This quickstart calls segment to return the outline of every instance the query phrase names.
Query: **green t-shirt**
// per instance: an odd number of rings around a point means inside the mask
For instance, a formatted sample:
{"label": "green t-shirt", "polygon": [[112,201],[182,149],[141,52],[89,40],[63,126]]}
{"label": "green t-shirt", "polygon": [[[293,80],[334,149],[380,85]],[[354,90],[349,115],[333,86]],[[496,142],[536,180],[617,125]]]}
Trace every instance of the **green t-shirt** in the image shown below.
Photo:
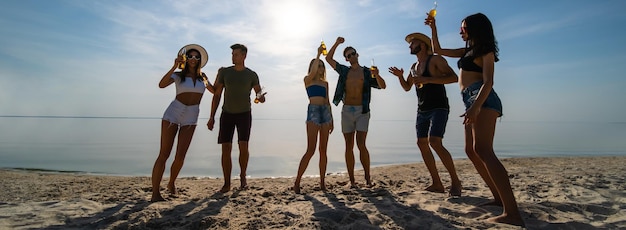
{"label": "green t-shirt", "polygon": [[223,91],[224,103],[222,107],[222,110],[229,113],[241,113],[251,111],[251,103],[250,96],[253,86],[259,85],[258,75],[253,71],[246,67],[244,70],[240,71],[235,70],[234,66],[230,66],[219,71],[216,82],[223,84]]}

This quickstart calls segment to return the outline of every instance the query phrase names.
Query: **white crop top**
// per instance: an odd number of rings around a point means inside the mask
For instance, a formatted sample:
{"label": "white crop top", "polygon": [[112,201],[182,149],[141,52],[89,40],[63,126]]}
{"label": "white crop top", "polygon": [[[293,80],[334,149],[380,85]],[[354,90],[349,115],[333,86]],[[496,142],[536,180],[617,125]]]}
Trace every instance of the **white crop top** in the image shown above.
{"label": "white crop top", "polygon": [[184,82],[181,82],[180,78],[178,74],[175,73],[171,75],[171,78],[174,79],[176,87],[176,95],[188,92],[199,93],[203,94],[206,88],[204,82],[199,79],[195,82],[195,86],[194,83],[193,78],[189,77],[186,77]]}

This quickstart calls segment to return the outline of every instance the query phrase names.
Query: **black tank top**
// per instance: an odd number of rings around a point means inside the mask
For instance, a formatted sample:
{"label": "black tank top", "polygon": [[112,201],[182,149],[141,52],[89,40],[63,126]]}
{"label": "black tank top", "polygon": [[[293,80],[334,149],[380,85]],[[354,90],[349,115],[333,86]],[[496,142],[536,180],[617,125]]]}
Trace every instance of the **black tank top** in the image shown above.
{"label": "black tank top", "polygon": [[[416,87],[416,92],[418,99],[418,111],[421,112],[428,111],[434,109],[449,109],[449,104],[445,88],[443,84],[424,84],[422,88]],[[434,55],[430,55],[427,60],[425,64],[426,65],[424,70],[423,77],[432,77],[429,71],[429,64],[431,59]],[[416,71],[418,64],[416,63],[412,69],[413,76],[417,76]]]}

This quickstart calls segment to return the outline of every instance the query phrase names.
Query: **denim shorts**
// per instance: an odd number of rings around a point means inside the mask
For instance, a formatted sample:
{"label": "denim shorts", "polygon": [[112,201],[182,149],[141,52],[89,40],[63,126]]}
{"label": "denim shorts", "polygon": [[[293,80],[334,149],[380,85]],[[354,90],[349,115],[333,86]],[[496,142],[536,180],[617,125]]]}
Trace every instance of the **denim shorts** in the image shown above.
{"label": "denim shorts", "polygon": [[307,117],[306,121],[308,122],[312,122],[317,125],[320,125],[330,123],[332,120],[332,115],[330,109],[330,105],[319,105],[309,104],[308,107],[307,113]]}
{"label": "denim shorts", "polygon": [[351,133],[356,131],[367,132],[369,124],[370,116],[370,112],[363,114],[362,111],[362,106],[343,105],[341,115],[342,113],[342,118],[341,122],[342,126],[342,133]]}
{"label": "denim shorts", "polygon": [[449,115],[449,110],[445,109],[434,109],[428,111],[418,112],[416,120],[416,133],[418,138],[425,138],[431,136],[439,137],[443,138],[445,131]]}
{"label": "denim shorts", "polygon": [[[482,80],[474,83],[468,87],[462,90],[461,94],[462,94],[463,101],[467,110],[475,101],[478,95],[479,91],[483,84]],[[487,108],[495,110],[499,113],[499,117],[503,115],[503,110],[501,101],[494,89],[492,89],[489,94],[482,106],[483,108]]]}

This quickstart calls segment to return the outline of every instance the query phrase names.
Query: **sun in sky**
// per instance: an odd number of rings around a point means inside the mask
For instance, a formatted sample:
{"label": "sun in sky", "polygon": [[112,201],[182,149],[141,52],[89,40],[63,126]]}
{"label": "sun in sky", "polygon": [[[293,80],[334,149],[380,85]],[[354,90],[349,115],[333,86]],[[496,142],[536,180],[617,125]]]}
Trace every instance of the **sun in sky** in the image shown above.
{"label": "sun in sky", "polygon": [[319,34],[323,25],[323,9],[314,1],[284,1],[279,4],[272,1],[265,6],[267,14],[269,26],[274,35],[283,39],[290,39],[305,38]]}

